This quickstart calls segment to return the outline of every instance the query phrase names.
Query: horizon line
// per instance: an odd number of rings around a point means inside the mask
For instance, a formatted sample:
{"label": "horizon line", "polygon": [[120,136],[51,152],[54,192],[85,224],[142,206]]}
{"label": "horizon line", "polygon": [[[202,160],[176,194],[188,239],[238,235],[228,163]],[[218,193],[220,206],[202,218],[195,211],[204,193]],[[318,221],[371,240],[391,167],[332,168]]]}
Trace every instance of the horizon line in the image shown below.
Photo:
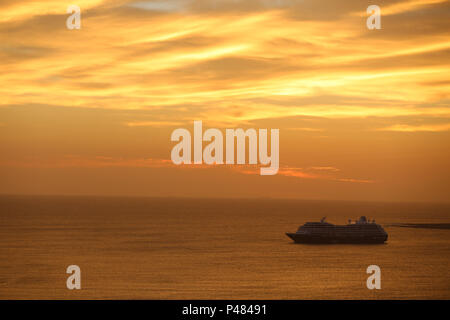
{"label": "horizon line", "polygon": [[282,201],[318,202],[342,202],[365,203],[405,204],[433,204],[450,205],[450,201],[419,200],[373,200],[339,199],[319,199],[305,198],[283,197],[258,196],[252,197],[235,197],[229,196],[225,197],[214,196],[216,197],[207,196],[203,197],[193,196],[183,196],[179,195],[175,196],[162,196],[140,195],[124,195],[90,194],[36,194],[30,193],[16,194],[0,193],[0,198],[9,197],[34,197],[49,198],[53,197],[70,198],[121,198],[144,199],[168,199],[191,200],[244,200]]}

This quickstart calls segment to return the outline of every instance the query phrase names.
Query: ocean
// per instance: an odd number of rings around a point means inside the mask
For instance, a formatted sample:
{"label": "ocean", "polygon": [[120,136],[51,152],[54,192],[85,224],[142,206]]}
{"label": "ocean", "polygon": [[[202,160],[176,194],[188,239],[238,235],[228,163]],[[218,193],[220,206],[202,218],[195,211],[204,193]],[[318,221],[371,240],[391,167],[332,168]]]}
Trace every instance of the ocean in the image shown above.
{"label": "ocean", "polygon": [[[450,299],[450,229],[405,228],[390,226],[396,223],[450,223],[450,204],[345,202],[256,199],[249,200],[223,199],[137,198],[103,197],[0,196],[0,299]],[[345,224],[350,217],[353,221],[362,215],[375,219],[390,234],[387,243],[380,245],[314,245],[294,244],[284,232],[295,232],[299,226],[308,221],[318,221],[325,216],[330,223]],[[381,290],[370,290],[365,286],[368,275],[365,271],[369,265],[378,265],[381,270]],[[81,290],[68,290],[66,267],[77,264],[81,270]]]}

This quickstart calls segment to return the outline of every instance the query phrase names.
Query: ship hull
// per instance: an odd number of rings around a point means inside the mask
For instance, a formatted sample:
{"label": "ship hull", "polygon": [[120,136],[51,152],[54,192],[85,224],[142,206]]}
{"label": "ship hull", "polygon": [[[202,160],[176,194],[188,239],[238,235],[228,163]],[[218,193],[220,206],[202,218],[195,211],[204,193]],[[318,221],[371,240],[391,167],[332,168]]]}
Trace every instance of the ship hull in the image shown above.
{"label": "ship hull", "polygon": [[313,235],[294,233],[285,233],[290,238],[296,243],[324,244],[381,244],[387,241],[387,235],[377,236],[348,236],[350,235],[342,236],[325,236]]}

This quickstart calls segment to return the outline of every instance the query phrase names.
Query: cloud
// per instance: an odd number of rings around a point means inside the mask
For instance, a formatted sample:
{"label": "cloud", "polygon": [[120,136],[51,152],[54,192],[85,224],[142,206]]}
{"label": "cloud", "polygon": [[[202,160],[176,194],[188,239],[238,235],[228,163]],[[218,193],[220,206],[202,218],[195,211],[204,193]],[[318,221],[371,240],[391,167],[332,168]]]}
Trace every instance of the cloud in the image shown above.
{"label": "cloud", "polygon": [[316,166],[314,167],[310,167],[311,170],[324,171],[326,171],[337,172],[341,170],[335,167],[329,166]]}
{"label": "cloud", "polygon": [[[66,10],[69,5],[74,4],[74,1],[62,0],[29,1],[31,0],[23,1],[16,1],[8,3],[2,7],[0,7],[0,22],[10,23],[16,20],[20,20],[29,19],[36,16],[47,15],[62,15],[66,14]],[[84,10],[86,10],[97,7],[100,5],[109,2],[106,0],[77,0],[75,4]]]}
{"label": "cloud", "polygon": [[169,12],[180,11],[185,8],[186,4],[190,1],[186,0],[155,0],[153,1],[145,1],[135,2],[128,5],[131,7],[146,10],[158,11]]}
{"label": "cloud", "polygon": [[337,178],[336,181],[342,182],[359,183],[375,183],[375,181],[373,180],[366,179],[362,179],[344,178]]}
{"label": "cloud", "polygon": [[438,132],[449,131],[450,129],[450,123],[445,123],[447,124],[432,124],[414,125],[402,124],[398,124],[383,128],[377,130],[384,131],[407,132]]}
{"label": "cloud", "polygon": [[[46,159],[42,157],[30,157],[27,159],[11,161],[0,161],[0,166],[4,167],[19,168],[160,168],[169,168],[181,170],[189,169],[190,170],[198,170],[218,168],[228,169],[241,174],[248,175],[260,175],[260,165],[235,165],[215,164],[211,165],[203,164],[186,164],[176,165],[169,159],[141,158],[129,158],[102,156],[93,156],[91,157],[79,155],[66,155],[60,158]],[[304,179],[313,179],[357,183],[373,183],[374,180],[350,178],[343,178],[336,175],[341,171],[339,169],[331,166],[314,166],[306,168],[284,166],[280,167],[276,176],[280,176]]]}
{"label": "cloud", "polygon": [[420,10],[426,7],[447,2],[447,0],[409,0],[407,1],[402,1],[385,6],[382,7],[381,14],[384,15],[393,15],[407,12],[412,11]]}
{"label": "cloud", "polygon": [[174,126],[178,126],[182,125],[182,122],[170,121],[133,121],[131,122],[127,122],[126,125],[130,127],[140,127],[144,126],[157,127],[162,127],[167,126],[171,127]]}
{"label": "cloud", "polygon": [[[375,183],[375,181],[370,179],[348,178],[344,178],[337,176],[340,169],[333,167],[329,166],[325,167],[319,166],[315,166],[306,168],[283,166],[278,169],[277,176],[281,176],[294,178],[305,179],[311,179],[329,181],[333,181],[353,183]],[[258,175],[260,170],[257,170],[257,166],[252,167],[250,166],[236,166],[234,170],[244,174],[251,175]]]}
{"label": "cloud", "polygon": [[47,159],[40,157],[35,157],[17,161],[4,161],[0,162],[0,165],[6,167],[31,168],[68,168],[72,167],[81,168],[97,168],[114,167],[159,168],[171,166],[174,166],[171,160],[156,159],[148,158],[132,159],[108,157],[104,156],[98,156],[90,157],[78,155],[67,155],[61,158]]}
{"label": "cloud", "polygon": [[315,132],[319,132],[324,131],[324,129],[318,128],[301,127],[297,127],[295,128],[287,128],[287,130],[298,131],[304,131]]}
{"label": "cloud", "polygon": [[[0,24],[1,58],[0,93],[2,97],[0,105],[39,104],[57,104],[66,107],[142,110],[150,108],[163,108],[166,115],[155,120],[135,122],[159,127],[165,126],[165,119],[173,119],[173,110],[183,107],[192,119],[207,119],[213,123],[247,123],[260,119],[303,116],[330,118],[394,117],[401,115],[450,117],[449,103],[430,108],[420,108],[421,104],[448,98],[448,87],[445,82],[449,69],[448,36],[439,35],[423,38],[405,29],[400,42],[398,36],[390,37],[397,30],[395,25],[384,31],[382,38],[363,30],[364,24],[359,17],[344,16],[354,10],[356,1],[338,7],[320,4],[321,10],[313,10],[307,20],[299,20],[291,14],[291,7],[308,10],[318,5],[312,2],[280,1],[275,6],[266,1],[231,1],[214,4],[210,1],[104,1],[81,2],[83,29],[72,32],[65,29],[65,2],[57,5],[54,1],[34,3],[18,1],[4,8],[2,14],[13,20]],[[430,16],[435,19],[427,24],[427,30],[441,30],[442,16]],[[323,20],[319,11],[336,12],[335,20]],[[179,14],[176,9],[183,6],[191,8],[190,14]],[[296,130],[309,130],[307,126]]]}

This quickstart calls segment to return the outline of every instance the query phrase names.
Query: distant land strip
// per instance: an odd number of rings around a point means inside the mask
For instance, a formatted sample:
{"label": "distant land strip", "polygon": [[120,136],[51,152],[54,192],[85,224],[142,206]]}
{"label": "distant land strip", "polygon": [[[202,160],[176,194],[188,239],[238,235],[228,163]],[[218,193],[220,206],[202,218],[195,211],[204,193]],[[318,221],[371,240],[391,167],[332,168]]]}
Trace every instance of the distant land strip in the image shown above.
{"label": "distant land strip", "polygon": [[446,223],[426,224],[422,224],[404,223],[397,223],[393,224],[387,225],[388,226],[398,227],[413,228],[417,228],[436,229],[450,229],[450,223]]}

